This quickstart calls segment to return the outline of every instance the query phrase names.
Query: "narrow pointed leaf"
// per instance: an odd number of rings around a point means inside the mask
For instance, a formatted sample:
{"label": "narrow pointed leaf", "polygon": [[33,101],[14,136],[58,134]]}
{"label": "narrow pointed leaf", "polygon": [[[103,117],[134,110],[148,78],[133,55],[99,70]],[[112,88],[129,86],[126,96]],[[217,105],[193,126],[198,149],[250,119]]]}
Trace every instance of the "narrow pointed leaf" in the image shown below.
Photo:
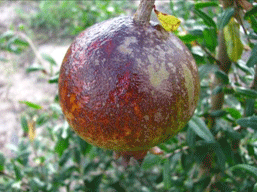
{"label": "narrow pointed leaf", "polygon": [[215,49],[218,43],[217,39],[217,35],[216,30],[215,28],[205,28],[203,32],[205,46],[212,52],[216,50]]}
{"label": "narrow pointed leaf", "polygon": [[170,160],[168,159],[167,158],[164,164],[163,171],[163,177],[164,185],[165,189],[169,189],[172,185],[171,174],[170,164]]}
{"label": "narrow pointed leaf", "polygon": [[255,17],[253,16],[250,17],[251,25],[251,26],[254,32],[257,34],[257,21]]}
{"label": "narrow pointed leaf", "polygon": [[257,45],[256,43],[251,52],[251,55],[246,64],[248,67],[254,67],[257,63]]}
{"label": "narrow pointed leaf", "polygon": [[215,6],[219,6],[220,5],[216,2],[212,2],[211,1],[207,2],[199,2],[195,3],[195,8],[198,9],[204,8],[207,7]]}
{"label": "narrow pointed leaf", "polygon": [[39,105],[28,101],[19,101],[20,103],[25,104],[29,107],[36,109],[42,109],[42,106]]}
{"label": "narrow pointed leaf", "polygon": [[148,154],[150,155],[147,155],[143,162],[142,167],[141,165],[142,169],[147,170],[148,170],[157,165],[162,161],[160,160],[162,160],[160,156],[156,155]]}
{"label": "narrow pointed leaf", "polygon": [[236,93],[241,94],[239,95],[245,96],[249,98],[253,98],[253,99],[257,98],[257,91],[249,89],[242,87],[236,87],[235,89]]}
{"label": "narrow pointed leaf", "polygon": [[193,117],[189,122],[189,126],[196,134],[207,142],[211,143],[215,143],[215,139],[214,137],[206,125],[203,120],[198,117]]}
{"label": "narrow pointed leaf", "polygon": [[247,117],[239,119],[237,121],[238,124],[244,127],[250,127],[256,130],[257,130],[257,116],[250,116],[252,117]]}
{"label": "narrow pointed leaf", "polygon": [[255,106],[255,99],[248,99],[246,100],[245,109],[245,115],[246,117],[251,116],[254,114]]}
{"label": "narrow pointed leaf", "polygon": [[227,84],[229,84],[229,80],[228,75],[224,72],[220,70],[219,70],[215,72],[216,77],[220,79],[222,82],[222,83],[226,85]]}
{"label": "narrow pointed leaf", "polygon": [[214,148],[217,158],[217,163],[221,169],[221,170],[225,170],[226,158],[226,157],[222,149],[222,145],[221,147],[219,144]]}
{"label": "narrow pointed leaf", "polygon": [[27,133],[28,133],[29,127],[28,126],[28,122],[25,116],[22,116],[21,119],[21,126],[24,132]]}
{"label": "narrow pointed leaf", "polygon": [[198,16],[202,18],[204,22],[207,26],[214,27],[216,30],[216,25],[214,21],[213,22],[212,18],[202,11],[198,9],[195,9],[194,11]]}
{"label": "narrow pointed leaf", "polygon": [[234,14],[234,8],[229,8],[225,10],[224,10],[221,16],[219,24],[219,29],[222,29],[227,25]]}
{"label": "narrow pointed leaf", "polygon": [[246,164],[239,164],[237,165],[236,165],[230,168],[230,170],[234,171],[235,170],[239,170],[246,171],[249,175],[253,176],[257,181],[257,167]]}
{"label": "narrow pointed leaf", "polygon": [[43,59],[47,61],[52,65],[58,66],[57,65],[57,64],[53,58],[51,58],[53,57],[47,54],[42,54]]}
{"label": "narrow pointed leaf", "polygon": [[223,109],[231,115],[231,117],[233,117],[234,119],[238,119],[242,117],[241,113],[236,109],[234,108],[225,108],[227,109]]}
{"label": "narrow pointed leaf", "polygon": [[42,71],[46,69],[42,66],[40,65],[34,65],[29,67],[26,69],[26,71],[27,73],[37,71]]}
{"label": "narrow pointed leaf", "polygon": [[5,160],[5,158],[2,152],[0,152],[0,172],[4,170]]}
{"label": "narrow pointed leaf", "polygon": [[56,76],[51,77],[48,82],[51,83],[58,83],[59,75],[54,75]]}

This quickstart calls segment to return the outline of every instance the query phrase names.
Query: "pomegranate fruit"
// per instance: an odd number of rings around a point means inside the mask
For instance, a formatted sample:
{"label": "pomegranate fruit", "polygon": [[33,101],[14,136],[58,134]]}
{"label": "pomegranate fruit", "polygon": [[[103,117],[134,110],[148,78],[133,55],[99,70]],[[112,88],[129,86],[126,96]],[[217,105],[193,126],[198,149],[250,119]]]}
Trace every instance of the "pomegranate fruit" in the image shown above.
{"label": "pomegranate fruit", "polygon": [[159,25],[139,25],[134,22],[133,18],[124,16],[115,18],[96,24],[82,32],[74,41],[69,48],[62,63],[59,80],[59,96],[62,109],[67,120],[76,133],[87,142],[96,146],[114,151],[128,159],[132,157],[138,160],[142,160],[148,150],[173,136],[186,125],[193,114],[198,100],[199,92],[199,81],[197,68],[194,59],[185,45],[174,35],[166,31]]}

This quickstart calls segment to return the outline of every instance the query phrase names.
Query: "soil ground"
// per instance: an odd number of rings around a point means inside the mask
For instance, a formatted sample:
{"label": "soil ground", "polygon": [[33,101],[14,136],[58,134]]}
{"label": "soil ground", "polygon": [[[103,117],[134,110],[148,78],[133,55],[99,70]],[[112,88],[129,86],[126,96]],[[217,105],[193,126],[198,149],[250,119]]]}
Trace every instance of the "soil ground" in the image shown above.
{"label": "soil ground", "polygon": [[[31,49],[29,48],[21,55],[17,55],[4,52],[0,52],[0,56],[3,56],[8,59],[8,62],[0,62],[0,136],[0,151],[9,156],[12,154],[8,147],[9,144],[17,144],[22,132],[20,117],[27,107],[19,102],[24,100],[32,102],[43,106],[46,110],[52,102],[57,92],[57,86],[54,84],[49,84],[48,81],[49,77],[40,72],[28,73],[26,72],[26,68],[37,62]],[[0,32],[3,33],[10,28],[11,25],[17,25],[19,22],[16,9],[20,7],[33,11],[33,4],[25,4],[20,1],[16,1],[12,2],[0,2]],[[60,43],[56,44],[49,41],[47,44],[39,45],[35,42],[36,47],[38,52],[47,54],[53,57],[58,65],[54,68],[54,72],[58,70],[70,43],[71,42],[66,42],[60,45]]]}

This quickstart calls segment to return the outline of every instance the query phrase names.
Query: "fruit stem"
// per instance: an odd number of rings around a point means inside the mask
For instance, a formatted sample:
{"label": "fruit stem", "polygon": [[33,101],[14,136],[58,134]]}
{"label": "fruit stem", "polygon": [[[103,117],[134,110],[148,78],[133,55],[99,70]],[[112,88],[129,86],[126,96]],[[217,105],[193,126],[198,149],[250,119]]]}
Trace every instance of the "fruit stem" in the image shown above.
{"label": "fruit stem", "polygon": [[138,8],[136,12],[133,17],[134,22],[140,25],[149,25],[151,13],[154,6],[155,0],[141,0]]}

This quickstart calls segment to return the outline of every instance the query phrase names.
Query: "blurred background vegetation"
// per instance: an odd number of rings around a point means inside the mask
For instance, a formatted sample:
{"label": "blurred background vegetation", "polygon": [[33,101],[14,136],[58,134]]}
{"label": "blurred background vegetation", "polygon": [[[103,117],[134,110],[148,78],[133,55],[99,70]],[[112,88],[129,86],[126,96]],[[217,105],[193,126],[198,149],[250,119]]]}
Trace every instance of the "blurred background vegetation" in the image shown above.
{"label": "blurred background vegetation", "polygon": [[[24,60],[24,54],[29,52],[38,60],[37,65],[22,65],[22,69],[27,75],[35,74],[43,81],[56,89],[56,94],[46,106],[27,99],[19,101],[18,105],[24,106],[21,113],[17,114],[20,120],[18,141],[14,144],[3,143],[11,152],[11,156],[0,151],[0,191],[107,191],[114,192],[137,191],[142,192],[165,191],[257,191],[257,101],[257,73],[256,69],[257,59],[257,22],[256,17],[257,5],[253,0],[229,1],[197,1],[178,0],[162,2],[156,1],[158,10],[171,14],[181,19],[182,23],[176,34],[188,47],[193,55],[198,66],[201,83],[201,94],[199,103],[194,116],[185,128],[176,136],[159,146],[165,153],[159,156],[148,154],[141,167],[136,163],[125,170],[120,164],[120,160],[113,160],[112,152],[100,149],[88,144],[77,136],[70,128],[63,116],[58,102],[57,89],[59,64],[51,55],[39,53],[36,47],[44,43],[70,41],[84,29],[98,22],[120,15],[132,15],[136,9],[136,3],[127,0],[113,1],[53,1],[33,1],[15,2],[20,5],[14,9],[18,16],[7,28],[0,26],[0,61],[3,66],[14,61],[9,59],[12,54],[18,60]],[[0,7],[8,6],[11,1],[2,1]],[[153,21],[156,19],[153,13]]]}

